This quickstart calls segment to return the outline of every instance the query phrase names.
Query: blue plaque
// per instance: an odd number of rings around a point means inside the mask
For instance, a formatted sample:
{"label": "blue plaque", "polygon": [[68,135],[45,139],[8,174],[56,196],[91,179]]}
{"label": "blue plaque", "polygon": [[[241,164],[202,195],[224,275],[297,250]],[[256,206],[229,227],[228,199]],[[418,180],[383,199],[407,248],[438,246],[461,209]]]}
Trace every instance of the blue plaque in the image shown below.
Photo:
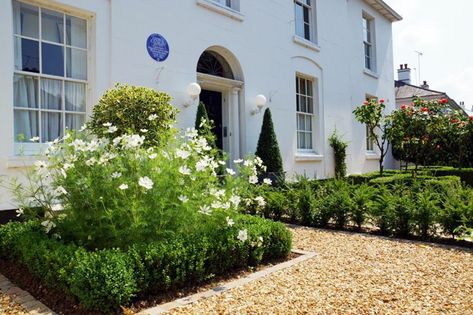
{"label": "blue plaque", "polygon": [[168,43],[164,37],[159,34],[155,33],[149,36],[147,40],[147,50],[150,56],[155,60],[159,62],[166,60],[169,55],[169,47]]}

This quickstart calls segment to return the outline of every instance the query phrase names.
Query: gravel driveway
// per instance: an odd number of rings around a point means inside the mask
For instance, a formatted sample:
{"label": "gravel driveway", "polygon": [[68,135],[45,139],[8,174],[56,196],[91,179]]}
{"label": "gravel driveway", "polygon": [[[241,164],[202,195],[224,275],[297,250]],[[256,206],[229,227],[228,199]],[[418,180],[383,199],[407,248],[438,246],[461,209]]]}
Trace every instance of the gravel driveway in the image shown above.
{"label": "gravel driveway", "polygon": [[174,310],[172,314],[430,314],[473,314],[473,252],[419,243],[399,241],[365,235],[304,228],[292,228],[295,248],[317,252],[319,256],[265,278],[219,295],[199,302],[188,307]]}

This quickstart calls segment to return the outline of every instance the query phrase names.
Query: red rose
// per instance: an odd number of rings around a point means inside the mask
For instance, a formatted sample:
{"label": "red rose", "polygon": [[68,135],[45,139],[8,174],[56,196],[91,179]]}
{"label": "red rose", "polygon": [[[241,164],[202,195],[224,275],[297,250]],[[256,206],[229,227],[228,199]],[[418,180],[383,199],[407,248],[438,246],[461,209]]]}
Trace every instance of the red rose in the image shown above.
{"label": "red rose", "polygon": [[447,104],[448,102],[449,101],[445,98],[442,98],[442,100],[441,98],[439,102],[442,104]]}
{"label": "red rose", "polygon": [[422,107],[421,110],[423,112],[428,112],[429,111],[428,107]]}
{"label": "red rose", "polygon": [[369,104],[369,102],[368,101],[364,101],[363,105],[365,105],[365,106]]}
{"label": "red rose", "polygon": [[455,118],[456,119],[452,119],[451,122],[455,124],[455,122],[456,124],[459,120]]}
{"label": "red rose", "polygon": [[403,104],[401,106],[402,111],[403,109],[404,111],[407,107],[407,105]]}
{"label": "red rose", "polygon": [[384,99],[379,99],[381,100],[378,102],[383,103],[386,101]]}
{"label": "red rose", "polygon": [[473,115],[468,117],[470,118],[469,119],[472,121],[473,121]]}

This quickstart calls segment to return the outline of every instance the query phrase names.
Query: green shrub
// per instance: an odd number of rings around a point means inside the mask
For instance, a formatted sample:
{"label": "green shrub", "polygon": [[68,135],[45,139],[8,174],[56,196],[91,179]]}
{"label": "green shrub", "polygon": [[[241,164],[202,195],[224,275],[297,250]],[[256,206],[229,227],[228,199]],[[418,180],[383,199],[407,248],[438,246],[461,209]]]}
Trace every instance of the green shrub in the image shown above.
{"label": "green shrub", "polygon": [[370,210],[370,217],[375,226],[379,228],[380,232],[383,234],[392,234],[392,223],[394,220],[394,212],[395,198],[388,187],[384,185],[380,185],[376,190],[374,201]]}
{"label": "green shrub", "polygon": [[285,193],[277,189],[272,190],[268,190],[264,195],[266,201],[266,205],[262,211],[263,215],[267,218],[271,218],[278,221],[281,220],[282,216],[288,212],[287,210],[290,206],[289,201]]}
{"label": "green shrub", "polygon": [[[0,227],[0,257],[14,260],[23,265],[34,275],[43,281],[45,285],[62,290],[76,297],[86,309],[107,312],[115,310],[120,306],[127,306],[136,296],[160,292],[190,284],[196,284],[217,275],[225,274],[233,269],[257,264],[264,260],[285,258],[290,253],[292,242],[291,233],[282,224],[246,215],[237,215],[233,225],[215,230],[204,231],[200,234],[181,236],[161,242],[137,243],[124,250],[110,249],[87,251],[82,247],[70,244],[49,237],[37,222],[11,223]],[[236,238],[237,231],[246,231],[247,240]]]}
{"label": "green shrub", "polygon": [[438,194],[433,191],[426,189],[415,194],[414,197],[415,206],[413,210],[413,220],[417,229],[417,233],[425,239],[435,230],[435,221],[438,216],[439,212],[439,205]]}
{"label": "green shrub", "polygon": [[430,173],[434,176],[441,177],[452,176],[456,176],[460,178],[461,182],[468,186],[473,187],[473,168],[462,168],[464,169],[452,168],[445,167],[443,168],[439,168],[431,170]]}
{"label": "green shrub", "polygon": [[255,155],[262,159],[263,163],[266,167],[266,172],[268,176],[272,179],[275,184],[283,183],[285,178],[282,159],[276,135],[274,129],[270,110],[271,109],[267,108],[264,113],[263,121]]}
{"label": "green shrub", "polygon": [[352,208],[350,212],[350,217],[351,221],[355,223],[359,230],[365,222],[367,216],[370,211],[370,207],[372,206],[373,201],[372,201],[375,194],[375,190],[367,184],[361,184],[361,185],[353,187],[352,196],[351,194],[352,202]]}
{"label": "green shrub", "polygon": [[345,158],[346,160],[346,151],[348,144],[341,139],[337,134],[336,129],[329,138],[329,143],[332,148],[334,152],[335,172],[335,178],[339,179],[345,177],[347,168]]}
{"label": "green shrub", "polygon": [[177,110],[170,104],[171,98],[168,94],[156,91],[150,88],[116,84],[116,87],[105,92],[98,104],[94,106],[92,116],[88,126],[96,135],[112,140],[116,137],[126,134],[138,134],[146,137],[144,141],[146,146],[152,146],[160,144],[166,140],[176,119]]}

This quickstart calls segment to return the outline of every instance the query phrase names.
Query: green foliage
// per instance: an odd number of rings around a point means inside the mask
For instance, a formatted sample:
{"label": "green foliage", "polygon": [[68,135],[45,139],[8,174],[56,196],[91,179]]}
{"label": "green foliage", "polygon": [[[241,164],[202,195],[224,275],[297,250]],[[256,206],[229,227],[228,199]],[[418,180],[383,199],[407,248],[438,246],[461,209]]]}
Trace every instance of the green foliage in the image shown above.
{"label": "green foliage", "polygon": [[375,190],[370,187],[370,186],[366,184],[362,184],[356,187],[352,191],[351,197],[352,201],[352,205],[350,213],[350,219],[360,230],[366,220],[366,218],[370,211],[375,193]]}
{"label": "green foliage", "polygon": [[104,137],[112,140],[116,137],[126,134],[137,134],[145,136],[145,146],[151,146],[158,145],[165,142],[172,130],[172,126],[175,122],[177,111],[170,103],[171,98],[168,94],[156,91],[149,88],[117,84],[114,88],[107,91],[93,108],[93,114],[88,124],[88,128],[100,137]]}
{"label": "green foliage", "polygon": [[[81,247],[50,238],[37,222],[11,223],[0,227],[0,257],[15,260],[44,282],[47,286],[63,290],[76,297],[86,309],[108,312],[129,304],[135,296],[163,292],[171,288],[177,288],[191,283],[196,284],[216,275],[225,274],[235,268],[259,264],[262,260],[283,258],[289,254],[292,242],[291,234],[282,224],[255,217],[238,215],[235,219],[235,224],[197,235],[179,236],[174,239],[161,242],[137,243],[125,250],[111,249],[88,251]],[[245,241],[238,240],[234,232],[245,229],[249,238]]]}
{"label": "green foliage", "polygon": [[333,148],[334,152],[335,168],[335,178],[339,179],[345,177],[347,168],[346,163],[346,151],[348,144],[341,139],[337,134],[336,129],[329,138],[329,145]]}
{"label": "green foliage", "polygon": [[204,103],[200,102],[197,109],[195,124],[195,128],[200,136],[206,139],[208,143],[211,147],[215,149],[217,148],[216,142],[216,138],[212,130],[215,123],[209,119],[207,111]]}
{"label": "green foliage", "polygon": [[257,146],[256,155],[262,159],[263,163],[266,167],[266,172],[276,177],[272,180],[280,183],[284,182],[284,173],[282,159],[276,135],[274,129],[270,110],[271,109],[267,108],[264,113],[263,121],[261,130]]}

